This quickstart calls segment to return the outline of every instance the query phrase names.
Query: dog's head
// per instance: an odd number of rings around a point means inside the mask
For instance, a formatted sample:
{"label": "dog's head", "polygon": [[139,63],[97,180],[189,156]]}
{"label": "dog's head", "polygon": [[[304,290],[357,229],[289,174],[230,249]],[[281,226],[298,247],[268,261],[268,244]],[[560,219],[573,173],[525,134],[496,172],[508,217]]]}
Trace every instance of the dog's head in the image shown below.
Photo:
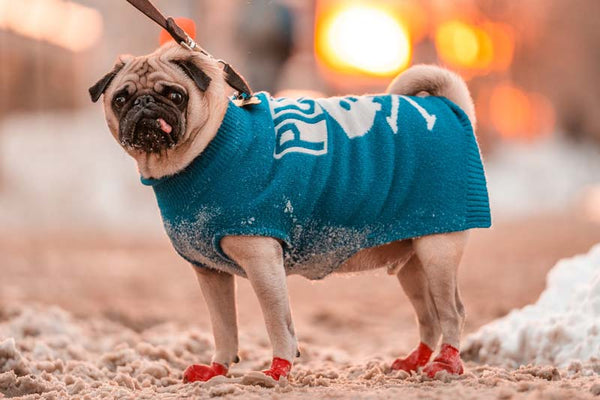
{"label": "dog's head", "polygon": [[157,178],[174,173],[181,169],[206,147],[218,128],[227,107],[227,94],[223,71],[216,60],[197,52],[191,52],[171,42],[149,55],[137,57],[121,55],[113,69],[88,90],[94,103],[104,94],[104,107],[107,123],[113,135],[125,150],[136,159],[142,175]]}

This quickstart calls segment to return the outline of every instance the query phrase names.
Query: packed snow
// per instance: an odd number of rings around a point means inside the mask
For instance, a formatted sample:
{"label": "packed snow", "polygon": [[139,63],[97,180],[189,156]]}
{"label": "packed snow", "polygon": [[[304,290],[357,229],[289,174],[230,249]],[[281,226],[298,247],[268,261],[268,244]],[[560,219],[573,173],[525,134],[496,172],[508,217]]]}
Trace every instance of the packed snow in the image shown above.
{"label": "packed snow", "polygon": [[[319,398],[332,399],[351,397],[356,399],[395,398],[414,400],[426,397],[433,400],[460,398],[529,400],[546,398],[592,400],[600,391],[597,379],[600,363],[594,362],[581,365],[578,371],[562,370],[552,366],[530,366],[513,369],[467,363],[467,372],[461,377],[443,376],[440,380],[432,381],[422,375],[390,370],[389,358],[374,357],[364,362],[351,357],[340,360],[338,354],[347,354],[340,342],[327,347],[312,345],[303,350],[302,358],[298,360],[290,377],[279,382],[258,378],[262,374],[255,372],[268,366],[270,350],[267,342],[258,335],[243,335],[244,350],[242,362],[231,369],[229,377],[218,377],[204,383],[182,384],[182,370],[193,362],[208,363],[212,352],[210,332],[171,323],[159,324],[138,333],[116,322],[100,317],[78,318],[57,307],[39,306],[0,307],[0,397],[36,400],[76,398],[81,399],[212,399],[218,397],[257,400],[264,398],[298,400]],[[356,328],[349,334],[357,335]]]}
{"label": "packed snow", "polygon": [[517,365],[533,363],[539,365],[549,364],[561,367],[566,367],[574,363],[600,359],[600,243],[586,254],[559,261],[548,274],[546,288],[535,304],[513,311],[506,316],[484,326],[477,332],[467,338],[463,350],[475,360],[486,363],[503,365],[510,363]]}

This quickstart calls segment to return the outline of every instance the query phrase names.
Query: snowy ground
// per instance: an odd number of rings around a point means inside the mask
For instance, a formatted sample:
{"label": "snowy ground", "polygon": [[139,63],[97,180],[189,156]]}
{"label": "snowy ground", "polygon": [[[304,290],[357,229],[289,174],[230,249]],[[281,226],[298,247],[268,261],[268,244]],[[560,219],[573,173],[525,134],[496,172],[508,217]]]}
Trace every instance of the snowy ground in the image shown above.
{"label": "snowy ground", "polygon": [[3,321],[0,325],[0,335],[10,338],[0,342],[0,397],[28,396],[32,398],[115,398],[156,399],[209,398],[225,396],[248,399],[277,398],[295,399],[352,397],[357,398],[392,397],[401,396],[406,399],[420,399],[425,391],[429,398],[538,398],[591,399],[600,392],[597,376],[600,372],[600,361],[574,365],[562,370],[549,366],[528,366],[510,370],[468,363],[466,375],[433,381],[418,375],[390,371],[388,362],[376,358],[366,363],[332,353],[332,349],[309,348],[290,378],[267,388],[256,385],[244,375],[244,369],[255,371],[264,368],[269,351],[260,338],[242,335],[248,349],[244,355],[244,361],[229,378],[217,378],[205,383],[181,384],[182,370],[191,362],[210,362],[210,337],[205,331],[180,327],[172,323],[161,324],[138,333],[114,322],[101,318],[75,319],[62,309],[43,307],[19,307],[15,309],[3,309]]}
{"label": "snowy ground", "polygon": [[[0,235],[0,252],[3,256],[0,290],[0,372],[0,392],[9,395],[44,392],[29,398],[63,398],[65,392],[98,398],[105,395],[129,398],[205,398],[227,394],[242,398],[343,398],[369,399],[376,397],[428,398],[519,399],[592,399],[600,389],[600,370],[597,359],[584,363],[570,363],[558,369],[549,364],[517,367],[512,359],[490,366],[478,360],[467,362],[467,374],[459,380],[429,382],[419,376],[407,377],[386,369],[394,358],[409,351],[418,341],[412,310],[396,281],[383,272],[331,277],[319,283],[295,277],[289,278],[290,296],[303,357],[297,360],[289,385],[268,390],[234,381],[207,384],[180,385],[181,371],[190,362],[207,362],[212,352],[210,329],[202,296],[188,266],[175,255],[164,239],[144,240],[97,236],[14,237]],[[467,334],[516,308],[535,302],[545,285],[545,273],[563,256],[583,253],[600,240],[600,226],[571,216],[547,216],[522,222],[498,223],[494,229],[474,231],[461,268],[460,281],[468,315]],[[238,280],[241,363],[231,370],[235,377],[266,366],[271,356],[259,306],[246,280]]]}

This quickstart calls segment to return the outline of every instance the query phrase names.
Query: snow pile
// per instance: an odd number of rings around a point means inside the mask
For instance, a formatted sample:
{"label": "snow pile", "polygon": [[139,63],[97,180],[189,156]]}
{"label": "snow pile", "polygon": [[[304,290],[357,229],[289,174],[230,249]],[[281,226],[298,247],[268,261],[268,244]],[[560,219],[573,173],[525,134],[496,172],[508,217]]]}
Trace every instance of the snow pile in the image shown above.
{"label": "snow pile", "polygon": [[561,367],[567,366],[574,361],[587,361],[600,357],[600,243],[587,254],[560,261],[548,274],[546,288],[536,303],[519,310],[514,310],[506,316],[483,327],[476,333],[468,337],[464,349],[465,358],[492,364],[551,364]]}

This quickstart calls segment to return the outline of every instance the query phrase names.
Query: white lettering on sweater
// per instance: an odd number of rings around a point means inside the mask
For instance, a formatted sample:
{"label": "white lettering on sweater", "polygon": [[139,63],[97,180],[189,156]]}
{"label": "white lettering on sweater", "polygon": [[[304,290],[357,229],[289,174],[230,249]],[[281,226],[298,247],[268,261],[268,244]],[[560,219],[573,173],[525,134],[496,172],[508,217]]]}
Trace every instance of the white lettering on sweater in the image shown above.
{"label": "white lettering on sweater", "polygon": [[313,99],[293,99],[282,98],[278,99],[271,99],[270,103],[271,113],[274,123],[276,134],[276,141],[274,155],[275,159],[279,159],[285,155],[292,152],[309,154],[317,156],[322,155],[327,153],[327,122],[322,108]]}
{"label": "white lettering on sweater", "polygon": [[[313,100],[304,98],[296,99],[283,98],[270,100],[270,106],[275,128],[276,138],[274,156],[277,160],[289,153],[303,153],[317,156],[327,154],[328,130],[326,115],[330,116],[341,128],[348,138],[352,139],[364,136],[372,130],[378,113],[382,110],[382,104],[370,96],[348,96]],[[407,96],[391,95],[391,114],[385,118],[394,135],[399,132],[399,115],[400,99],[404,100],[418,111],[425,121],[428,130],[432,131],[437,119],[436,115],[431,114],[413,99]]]}

